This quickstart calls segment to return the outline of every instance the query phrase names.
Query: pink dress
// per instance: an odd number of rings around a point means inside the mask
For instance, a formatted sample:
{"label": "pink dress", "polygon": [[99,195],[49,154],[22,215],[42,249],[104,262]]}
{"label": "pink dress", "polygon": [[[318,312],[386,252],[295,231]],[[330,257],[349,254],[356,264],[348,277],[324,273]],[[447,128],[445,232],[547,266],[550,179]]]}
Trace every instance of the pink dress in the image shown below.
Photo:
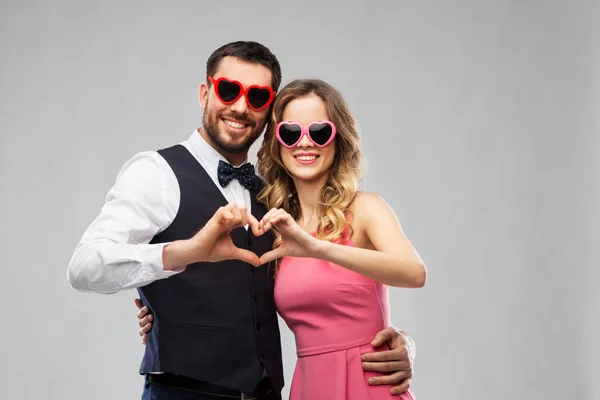
{"label": "pink dress", "polygon": [[[275,282],[275,301],[279,313],[295,336],[298,357],[290,390],[290,400],[371,400],[388,399],[417,400],[410,390],[399,395],[390,394],[391,386],[370,386],[367,379],[378,374],[362,370],[360,355],[375,350],[370,344],[377,332],[389,325],[389,304],[387,287],[369,278],[337,265],[331,265],[326,261],[308,258],[285,257],[281,261]],[[352,246],[351,239],[344,244]]]}

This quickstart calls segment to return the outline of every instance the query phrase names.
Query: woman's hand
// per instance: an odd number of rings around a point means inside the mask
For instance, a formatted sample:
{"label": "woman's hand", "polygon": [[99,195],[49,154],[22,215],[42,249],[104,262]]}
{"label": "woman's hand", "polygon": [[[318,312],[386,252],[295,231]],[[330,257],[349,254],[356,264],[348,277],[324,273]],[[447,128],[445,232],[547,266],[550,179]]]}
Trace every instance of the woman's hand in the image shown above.
{"label": "woman's hand", "polygon": [[298,257],[316,257],[320,249],[323,245],[323,241],[316,238],[302,229],[298,224],[287,212],[282,209],[271,209],[262,219],[259,223],[259,230],[263,233],[270,229],[276,229],[281,235],[282,241],[279,247],[271,251],[264,254],[260,259],[260,263],[263,264],[276,259],[287,256]]}

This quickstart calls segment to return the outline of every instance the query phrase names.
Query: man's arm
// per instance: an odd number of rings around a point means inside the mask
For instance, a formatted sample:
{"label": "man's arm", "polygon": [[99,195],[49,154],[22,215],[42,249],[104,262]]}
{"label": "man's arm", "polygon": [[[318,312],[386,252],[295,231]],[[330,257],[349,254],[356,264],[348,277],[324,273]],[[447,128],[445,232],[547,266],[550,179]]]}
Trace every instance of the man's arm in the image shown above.
{"label": "man's arm", "polygon": [[73,288],[82,291],[109,294],[128,289],[143,286],[156,280],[166,278],[182,271],[163,271],[163,247],[168,243],[158,244],[149,244],[153,237],[167,227],[175,217],[179,204],[179,187],[175,176],[165,160],[154,152],[146,152],[137,155],[127,162],[121,170],[114,185],[109,192],[101,212],[86,230],[71,259],[67,269],[67,278]]}

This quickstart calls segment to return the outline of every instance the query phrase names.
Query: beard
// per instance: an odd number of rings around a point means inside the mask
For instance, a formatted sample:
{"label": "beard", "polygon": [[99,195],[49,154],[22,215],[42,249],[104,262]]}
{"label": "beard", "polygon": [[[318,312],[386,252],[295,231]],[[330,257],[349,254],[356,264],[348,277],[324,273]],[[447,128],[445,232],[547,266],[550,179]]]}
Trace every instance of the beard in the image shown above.
{"label": "beard", "polygon": [[[212,111],[208,104],[202,120],[202,126],[212,142],[220,151],[231,154],[240,154],[248,151],[252,145],[260,136],[266,124],[266,120],[261,123],[257,123],[246,115],[232,112],[222,113],[217,113]],[[251,132],[242,138],[232,138],[232,134],[219,128],[219,120],[223,118],[228,118],[249,125]]]}

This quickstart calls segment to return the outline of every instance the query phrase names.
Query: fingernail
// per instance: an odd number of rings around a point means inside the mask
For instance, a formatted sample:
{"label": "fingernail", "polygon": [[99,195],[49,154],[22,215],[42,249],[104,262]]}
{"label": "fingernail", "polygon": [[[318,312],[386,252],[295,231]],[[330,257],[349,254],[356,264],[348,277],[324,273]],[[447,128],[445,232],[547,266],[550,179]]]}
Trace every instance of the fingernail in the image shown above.
{"label": "fingernail", "polygon": [[367,359],[368,358],[364,355],[362,355],[361,358],[362,361],[366,361]]}
{"label": "fingernail", "polygon": [[375,383],[375,379],[371,378],[370,377],[368,381],[370,385],[371,384],[374,384]]}
{"label": "fingernail", "polygon": [[151,314],[149,317],[148,315],[148,320],[153,320],[153,316]]}
{"label": "fingernail", "polygon": [[395,395],[399,394],[399,391],[396,389],[392,389],[391,392],[394,396]]}
{"label": "fingernail", "polygon": [[145,312],[149,311],[148,310],[148,309],[145,305],[143,308],[144,313]]}

